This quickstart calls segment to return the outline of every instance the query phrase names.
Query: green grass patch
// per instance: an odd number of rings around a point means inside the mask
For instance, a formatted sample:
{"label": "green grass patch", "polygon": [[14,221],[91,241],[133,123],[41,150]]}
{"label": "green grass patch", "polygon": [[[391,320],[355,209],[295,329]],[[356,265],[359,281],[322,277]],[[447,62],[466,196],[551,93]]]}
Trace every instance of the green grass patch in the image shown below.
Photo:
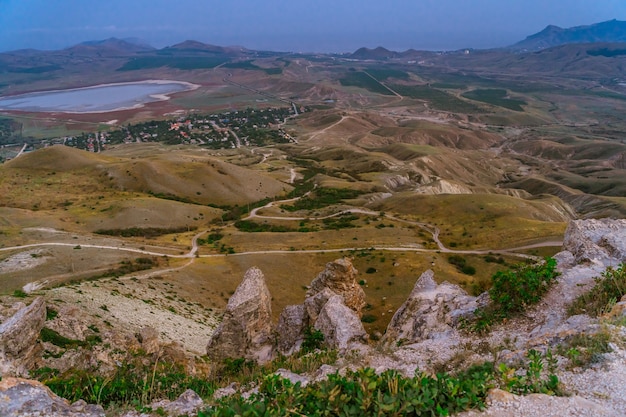
{"label": "green grass patch", "polygon": [[463,90],[467,88],[467,85],[463,84],[452,83],[440,82],[436,82],[430,84],[431,87],[441,89],[458,89]]}
{"label": "green grass patch", "polygon": [[360,71],[346,73],[344,77],[339,79],[340,85],[348,87],[357,87],[362,88],[374,93],[384,95],[393,95],[393,93],[386,88],[377,81],[368,75],[364,72]]}
{"label": "green grass patch", "polygon": [[40,338],[42,342],[47,342],[51,343],[56,346],[66,349],[71,348],[75,348],[85,346],[90,346],[90,342],[72,339],[67,338],[61,335],[56,331],[46,327],[42,327],[40,334]]}
{"label": "green grass patch", "polygon": [[358,226],[354,224],[351,221],[358,220],[358,216],[351,214],[342,214],[341,216],[331,217],[332,218],[323,219],[324,228],[327,230],[336,230],[350,228],[354,228]]}
{"label": "green grass patch", "polygon": [[188,375],[185,371],[184,366],[161,362],[154,364],[144,364],[137,360],[126,362],[116,368],[112,376],[106,377],[98,375],[96,369],[90,370],[70,370],[64,373],[60,373],[55,369],[45,368],[35,371],[33,376],[49,387],[54,393],[73,402],[82,399],[89,403],[95,403],[108,407],[114,405],[143,405],[148,404],[153,400],[164,398],[174,400],[187,389],[192,389],[201,396],[206,398],[214,392],[214,385],[202,378]]}
{"label": "green grass patch", "polygon": [[610,311],[615,304],[626,294],[626,268],[623,262],[616,268],[609,267],[603,272],[601,277],[595,278],[595,284],[590,290],[576,298],[568,308],[568,315],[587,314],[593,317],[597,317]]}
{"label": "green grass patch", "polygon": [[152,238],[164,235],[178,233],[183,233],[197,230],[197,227],[193,226],[186,226],[182,227],[160,228],[153,227],[145,228],[136,227],[121,229],[97,229],[94,233],[103,235],[127,237],[137,237]]}
{"label": "green grass patch", "polygon": [[517,99],[508,98],[508,92],[504,89],[477,89],[462,94],[463,97],[473,100],[501,107],[520,112],[524,111],[521,105],[527,105],[527,102]]}
{"label": "green grass patch", "polygon": [[568,339],[566,343],[559,345],[558,352],[569,359],[569,368],[574,368],[578,367],[587,368],[596,363],[600,362],[603,354],[613,352],[610,346],[611,336],[607,331],[602,330],[594,334],[577,334]]}
{"label": "green grass patch", "polygon": [[197,241],[198,245],[208,245],[213,244],[217,242],[223,238],[224,236],[222,233],[218,232],[212,232],[205,238],[199,238]]}
{"label": "green grass patch", "polygon": [[262,232],[273,232],[275,233],[292,232],[296,229],[292,229],[285,226],[281,226],[264,223],[259,223],[249,220],[240,220],[234,223],[234,225],[236,228],[243,232],[255,233]]}
{"label": "green grass patch", "polygon": [[291,205],[280,205],[281,209],[292,212],[300,210],[313,210],[323,208],[332,205],[341,203],[345,201],[343,200],[356,198],[363,193],[358,190],[349,189],[327,188],[322,187],[316,189],[310,194],[298,200]]}
{"label": "green grass patch", "polygon": [[365,70],[368,73],[379,81],[383,81],[390,78],[394,78],[398,79],[407,80],[409,79],[409,75],[407,72],[400,70],[388,68],[369,68]]}
{"label": "green grass patch", "polygon": [[471,103],[464,101],[449,93],[432,87],[427,85],[392,85],[390,87],[401,95],[411,98],[428,101],[431,106],[439,110],[460,113],[476,114],[485,112],[483,110]]}
{"label": "green grass patch", "polygon": [[260,67],[252,63],[252,60],[245,60],[247,61],[230,62],[223,65],[222,64],[222,68],[236,69],[253,70],[257,70],[261,69]]}

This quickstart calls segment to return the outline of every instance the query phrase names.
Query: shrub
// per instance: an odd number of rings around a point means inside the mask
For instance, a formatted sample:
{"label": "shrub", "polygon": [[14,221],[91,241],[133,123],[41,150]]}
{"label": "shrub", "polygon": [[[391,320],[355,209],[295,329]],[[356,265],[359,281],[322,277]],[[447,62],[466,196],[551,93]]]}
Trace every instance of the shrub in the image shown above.
{"label": "shrub", "polygon": [[576,298],[568,308],[568,315],[587,314],[596,317],[610,311],[613,305],[623,297],[626,293],[626,267],[624,262],[614,269],[610,267],[605,270],[601,277],[595,278],[596,283],[592,289]]}
{"label": "shrub", "polygon": [[492,278],[493,285],[489,292],[491,298],[494,304],[498,306],[500,311],[506,316],[512,313],[521,312],[529,305],[536,304],[548,290],[550,286],[558,275],[556,268],[556,260],[552,258],[546,258],[544,263],[536,265],[520,264],[507,271],[498,271]]}
{"label": "shrub", "polygon": [[362,317],[361,321],[365,323],[372,323],[374,322],[378,319],[375,315],[371,314],[366,314]]}
{"label": "shrub", "polygon": [[493,324],[511,316],[522,312],[529,306],[538,302],[548,290],[558,275],[556,268],[556,260],[552,258],[546,258],[543,263],[535,264],[519,264],[506,271],[499,271],[492,276],[492,286],[489,292],[491,303],[486,307],[475,311],[475,318],[470,325],[471,329],[480,333],[488,331]]}
{"label": "shrub", "polygon": [[463,273],[467,275],[475,275],[476,271],[475,267],[468,265],[466,259],[459,255],[452,255],[448,257],[448,262],[456,267],[458,271]]}
{"label": "shrub", "polygon": [[40,333],[40,337],[43,342],[47,342],[51,343],[56,346],[63,348],[74,348],[88,345],[88,343],[83,341],[71,339],[65,337],[61,335],[57,332],[47,327],[43,327]]}
{"label": "shrub", "polygon": [[46,320],[53,320],[58,314],[58,312],[51,307],[50,306],[46,306]]}
{"label": "shrub", "polygon": [[[258,392],[246,398],[239,395],[221,398],[214,407],[200,412],[198,417],[256,415],[279,416],[410,416],[435,415],[444,416],[475,408],[483,409],[488,390],[496,386],[517,393],[539,392],[549,394],[559,393],[559,380],[552,372],[554,361],[550,352],[544,357],[534,351],[528,353],[529,364],[523,372],[501,365],[496,373],[491,362],[476,366],[456,375],[441,373],[433,376],[418,372],[411,378],[402,377],[395,369],[378,374],[371,368],[348,372],[344,375],[330,374],[327,380],[312,382],[303,387],[300,383],[293,384],[288,380],[276,375],[266,376],[260,386]],[[548,375],[543,378],[544,360],[548,366]]]}
{"label": "shrub", "polygon": [[20,298],[24,298],[28,296],[28,294],[24,291],[21,289],[17,289],[16,291],[15,289],[12,295],[14,296],[12,297]]}
{"label": "shrub", "polygon": [[306,327],[304,333],[304,338],[303,342],[301,346],[303,353],[307,353],[323,347],[324,337],[323,333],[319,330],[311,327]]}

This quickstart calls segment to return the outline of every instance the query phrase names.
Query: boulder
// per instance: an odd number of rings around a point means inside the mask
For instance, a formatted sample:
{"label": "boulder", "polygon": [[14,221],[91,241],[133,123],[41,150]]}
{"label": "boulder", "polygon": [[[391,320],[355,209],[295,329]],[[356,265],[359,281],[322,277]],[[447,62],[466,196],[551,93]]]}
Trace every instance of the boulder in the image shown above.
{"label": "boulder", "polygon": [[265,278],[260,269],[253,267],[246,272],[243,280],[229,300],[222,322],[214,332],[207,346],[207,353],[209,357],[218,360],[226,358],[238,358],[243,357],[263,362],[269,360],[271,355],[271,338],[272,334],[271,315],[271,297],[265,282]]}
{"label": "boulder", "polygon": [[285,308],[280,315],[276,329],[276,342],[278,351],[284,355],[290,355],[299,350],[303,341],[304,332],[308,324],[305,307],[304,305],[292,305]]}
{"label": "boulder", "polygon": [[462,319],[471,317],[474,311],[488,301],[487,297],[476,297],[470,296],[459,286],[445,282],[438,286],[434,279],[434,274],[432,270],[428,270],[420,276],[407,300],[397,311],[390,322],[382,341],[387,344],[398,344],[413,343],[427,339],[436,339],[442,337],[448,337],[456,326],[460,323]]}
{"label": "boulder", "polygon": [[73,404],[51,392],[49,388],[37,381],[17,378],[8,378],[4,377],[0,382],[0,415],[4,417],[38,417],[42,416],[51,417],[105,417],[104,409],[97,405],[90,405],[81,400]]}
{"label": "boulder", "polygon": [[331,297],[337,295],[337,294],[328,288],[323,288],[322,290],[311,296],[308,296],[305,298],[304,305],[306,315],[306,319],[309,325],[312,325],[317,319],[322,309]]}
{"label": "boulder", "polygon": [[359,317],[356,312],[345,304],[342,296],[334,295],[327,302],[322,309],[313,327],[323,333],[324,337],[324,342],[328,347],[342,351],[350,349],[356,345],[361,344],[367,339],[367,334],[364,329]]}
{"label": "boulder", "polygon": [[160,350],[159,335],[158,331],[152,327],[147,326],[142,328],[135,336],[137,340],[140,344],[142,350],[147,354],[152,354],[157,352]]}
{"label": "boulder", "polygon": [[197,415],[198,410],[203,407],[204,403],[197,393],[190,389],[188,389],[179,396],[175,401],[163,400],[152,403],[150,406],[153,410],[157,410],[161,409],[169,416],[175,417]]}
{"label": "boulder", "polygon": [[21,308],[10,317],[0,324],[0,375],[5,376],[13,375],[18,376],[26,375],[28,370],[34,362],[40,347],[37,341],[46,319],[46,307],[43,297],[37,297],[29,306],[25,306]]}
{"label": "boulder", "polygon": [[303,388],[310,383],[310,378],[290,371],[282,368],[277,370],[274,374],[279,376],[290,381],[293,385],[300,383]]}
{"label": "boulder", "polygon": [[356,312],[359,317],[361,317],[361,310],[366,304],[364,291],[358,283],[356,279],[358,271],[354,267],[348,258],[342,258],[326,264],[325,270],[321,272],[311,284],[310,288],[307,292],[306,297],[312,297],[326,288],[343,297],[346,306]]}
{"label": "boulder", "polygon": [[617,263],[626,261],[626,219],[587,219],[585,220],[574,220],[569,223],[565,233],[563,246],[563,250],[571,252],[577,263],[588,262],[602,264],[604,267],[609,266],[614,266],[616,261]]}
{"label": "boulder", "polygon": [[75,305],[66,305],[61,308],[55,318],[47,322],[45,326],[60,334],[60,335],[69,339],[85,341],[85,333],[87,330],[87,326],[84,321],[83,312]]}

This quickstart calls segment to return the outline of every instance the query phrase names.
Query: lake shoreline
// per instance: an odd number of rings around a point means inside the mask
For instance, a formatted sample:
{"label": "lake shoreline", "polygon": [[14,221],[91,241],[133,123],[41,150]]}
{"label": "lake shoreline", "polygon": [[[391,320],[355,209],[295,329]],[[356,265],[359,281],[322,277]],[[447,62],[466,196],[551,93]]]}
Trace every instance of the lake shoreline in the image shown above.
{"label": "lake shoreline", "polygon": [[159,85],[176,84],[185,86],[185,89],[168,92],[157,92],[145,94],[138,97],[143,101],[130,105],[124,105],[111,108],[101,109],[97,109],[82,111],[78,109],[65,109],[45,108],[36,106],[17,108],[4,108],[0,107],[0,111],[8,111],[46,113],[88,114],[97,113],[106,113],[130,110],[141,108],[151,103],[170,100],[173,94],[191,91],[198,89],[200,85],[184,81],[156,79],[147,80],[115,83],[107,83],[84,87],[54,90],[47,90],[22,94],[5,96],[0,97],[0,103],[4,100],[16,100],[23,99],[25,100],[50,94],[58,94],[69,93],[114,87],[153,84]]}

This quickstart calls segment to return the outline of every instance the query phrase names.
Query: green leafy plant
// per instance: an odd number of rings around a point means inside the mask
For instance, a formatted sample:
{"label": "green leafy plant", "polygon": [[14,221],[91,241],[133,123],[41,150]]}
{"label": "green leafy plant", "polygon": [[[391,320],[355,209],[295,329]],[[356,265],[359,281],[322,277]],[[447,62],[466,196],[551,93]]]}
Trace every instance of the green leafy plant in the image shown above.
{"label": "green leafy plant", "polygon": [[579,367],[586,368],[595,363],[600,362],[603,354],[613,351],[610,346],[611,337],[608,331],[601,330],[593,334],[578,334],[571,337],[564,343],[559,346],[559,353],[568,358],[569,362],[569,368],[574,368]]}
{"label": "green leafy plant", "polygon": [[301,346],[303,353],[306,353],[314,351],[323,347],[324,339],[323,333],[319,330],[309,326],[304,331],[304,339]]}
{"label": "green leafy plant", "polygon": [[601,277],[595,278],[595,285],[587,292],[576,298],[568,308],[568,315],[587,314],[596,317],[606,313],[610,311],[614,304],[626,294],[626,267],[623,262],[616,268],[609,267],[602,273]]}
{"label": "green leafy plant", "polygon": [[[527,352],[527,357],[529,361],[524,373],[513,368],[509,368],[506,364],[502,363],[498,366],[498,376],[501,387],[510,392],[516,394],[542,393],[552,395],[560,393],[559,382],[558,377],[553,373],[556,362],[551,351],[548,351],[545,357],[535,350],[532,349]],[[550,373],[544,379],[544,367],[547,363]]]}
{"label": "green leafy plant", "polygon": [[556,260],[552,258],[546,258],[543,263],[535,264],[519,264],[506,271],[500,271],[492,276],[492,286],[489,291],[491,303],[484,308],[476,310],[474,319],[468,323],[471,330],[480,333],[488,332],[492,325],[522,312],[529,306],[537,303],[549,289],[558,275],[556,268]]}
{"label": "green leafy plant", "polygon": [[14,296],[12,297],[20,298],[24,298],[28,296],[28,294],[24,291],[20,289],[17,289],[16,291],[15,289],[12,295]]}

